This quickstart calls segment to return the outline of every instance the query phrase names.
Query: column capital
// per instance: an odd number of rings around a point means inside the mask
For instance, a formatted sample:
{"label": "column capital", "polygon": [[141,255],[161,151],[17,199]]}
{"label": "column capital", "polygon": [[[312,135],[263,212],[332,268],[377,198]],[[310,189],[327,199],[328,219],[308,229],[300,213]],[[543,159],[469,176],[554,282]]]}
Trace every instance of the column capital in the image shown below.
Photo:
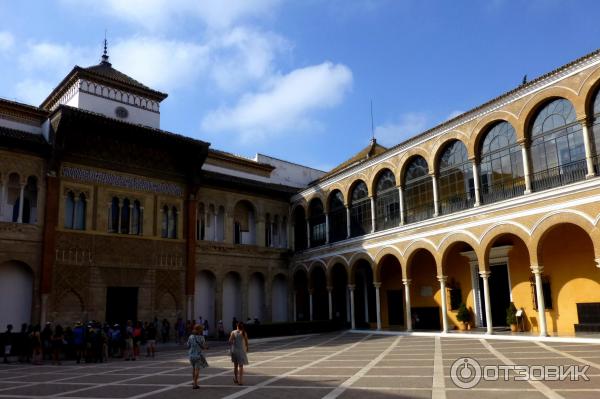
{"label": "column capital", "polygon": [[313,295],[314,291],[314,289],[310,288],[312,289],[308,289],[309,295]]}
{"label": "column capital", "polygon": [[443,282],[444,284],[447,280],[447,276],[439,275],[438,274],[437,279],[441,284]]}
{"label": "column capital", "polygon": [[381,287],[382,283],[380,282],[373,282],[373,286],[377,289],[379,289]]}
{"label": "column capital", "polygon": [[479,271],[479,275],[484,279],[488,279],[491,274],[491,271],[487,270],[483,271]]}
{"label": "column capital", "polygon": [[328,292],[332,292],[334,288],[333,286],[327,286],[326,288]]}
{"label": "column capital", "polygon": [[595,259],[596,267],[600,268],[600,258],[597,258]]}
{"label": "column capital", "polygon": [[578,116],[577,119],[577,121],[582,125],[586,125],[584,126],[589,127],[592,123],[592,118],[586,115],[582,116]]}
{"label": "column capital", "polygon": [[402,279],[403,284],[406,285],[410,285],[412,280],[410,279],[404,278],[406,279]]}
{"label": "column capital", "polygon": [[516,143],[522,146],[527,146],[529,144],[529,140],[526,138],[521,138],[517,140],[516,139]]}
{"label": "column capital", "polygon": [[535,274],[541,274],[543,271],[543,266],[541,265],[531,265],[531,271]]}
{"label": "column capital", "polygon": [[355,287],[355,285],[351,284],[350,285],[349,283],[348,288],[350,291],[354,291]]}

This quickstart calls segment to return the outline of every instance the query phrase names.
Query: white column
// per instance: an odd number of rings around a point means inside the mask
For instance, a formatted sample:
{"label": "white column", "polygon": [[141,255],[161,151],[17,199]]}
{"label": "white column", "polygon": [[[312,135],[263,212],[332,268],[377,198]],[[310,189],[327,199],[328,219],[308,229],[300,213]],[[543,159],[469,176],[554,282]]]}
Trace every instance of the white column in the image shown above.
{"label": "white column", "polygon": [[405,311],[406,315],[406,331],[408,332],[412,331],[412,318],[411,309],[410,290],[410,286],[411,280],[409,279],[402,279],[405,289],[405,303],[406,307]]}
{"label": "white column", "polygon": [[472,160],[473,177],[474,181],[475,201],[474,206],[478,206],[481,205],[480,183],[479,176],[479,166],[475,159]]}
{"label": "white column", "polygon": [[329,320],[333,320],[333,300],[332,295],[333,287],[329,286],[327,287],[328,295],[328,300]]}
{"label": "white column", "polygon": [[539,322],[540,336],[548,336],[547,329],[545,311],[545,304],[543,292],[543,285],[541,275],[543,270],[543,266],[536,265],[538,266],[532,266],[531,269],[534,274],[535,278],[536,291],[537,305],[538,316]]}
{"label": "white column", "polygon": [[313,321],[313,290],[309,290],[309,320],[312,321]]}
{"label": "white column", "polygon": [[217,215],[215,212],[213,215],[213,241],[217,241]]}
{"label": "white column", "polygon": [[356,328],[355,317],[354,292],[355,286],[353,285],[348,285],[348,287],[350,298],[350,312],[351,324],[351,328],[354,329]]}
{"label": "white column", "polygon": [[374,282],[373,284],[375,288],[376,309],[377,329],[377,330],[381,330],[382,326],[381,319],[380,295],[380,290],[381,284],[380,282]]}
{"label": "white column", "polygon": [[20,189],[19,203],[19,207],[18,214],[17,223],[22,223],[23,218],[24,198],[24,192],[25,184],[21,184]]}
{"label": "white column", "polygon": [[346,210],[347,226],[347,238],[350,238],[351,236],[351,216],[350,207],[348,206],[346,206]]}
{"label": "white column", "polygon": [[404,214],[404,202],[403,189],[401,185],[399,188],[398,186],[399,196],[399,203],[400,221],[400,225],[402,225],[405,223]]}
{"label": "white column", "polygon": [[525,194],[528,194],[532,192],[530,166],[529,153],[526,146],[525,142],[521,142],[521,148],[522,154],[525,179]]}
{"label": "white column", "polygon": [[587,172],[586,178],[590,178],[595,176],[595,173],[593,161],[593,147],[592,140],[590,136],[590,130],[588,124],[587,118],[580,120],[582,128],[586,158]]}
{"label": "white column", "polygon": [[329,221],[329,213],[325,213],[325,241],[327,245],[329,242],[329,232],[330,228]]}
{"label": "white column", "polygon": [[449,330],[447,312],[447,303],[446,286],[446,282],[447,276],[438,276],[438,280],[440,283],[441,294],[442,316],[442,324],[443,328],[442,332],[447,334]]}
{"label": "white column", "polygon": [[311,239],[310,222],[307,218],[306,222],[307,238],[307,249],[311,247]]}
{"label": "white column", "polygon": [[372,195],[370,198],[371,216],[371,220],[372,226],[371,231],[372,233],[376,231],[376,222],[375,203],[375,199]]}
{"label": "white column", "polygon": [[489,271],[480,271],[479,273],[482,278],[483,282],[484,294],[484,303],[486,319],[487,334],[492,334],[493,332],[492,316],[491,309],[491,304],[489,288],[489,277],[492,273]]}
{"label": "white column", "polygon": [[432,180],[433,189],[434,209],[434,214],[433,216],[435,217],[439,215],[439,199],[438,190],[437,177],[435,174],[431,174]]}

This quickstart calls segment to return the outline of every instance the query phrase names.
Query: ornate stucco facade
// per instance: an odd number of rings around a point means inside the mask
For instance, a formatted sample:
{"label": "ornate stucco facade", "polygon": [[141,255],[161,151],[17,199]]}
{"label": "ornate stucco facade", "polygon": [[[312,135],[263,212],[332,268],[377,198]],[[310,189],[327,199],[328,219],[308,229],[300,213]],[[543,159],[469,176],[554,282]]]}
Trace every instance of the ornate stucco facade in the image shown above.
{"label": "ornate stucco facade", "polygon": [[389,149],[374,142],[328,174],[261,155],[253,160],[210,149],[208,143],[159,130],[159,104],[167,95],[154,91],[113,69],[106,56],[98,66],[74,69],[39,108],[0,99],[0,280],[2,300],[19,298],[0,314],[0,323],[56,321],[66,324],[79,319],[116,320],[127,318],[208,319],[211,327],[221,318],[228,328],[232,317],[271,321],[337,319],[356,327],[446,331],[462,326],[457,319],[458,306],[464,303],[472,316],[472,326],[489,331],[506,326],[506,309],[512,301],[523,313],[521,327],[531,332],[569,334],[600,329],[600,228],[600,161],[600,121],[600,52],[592,53]]}

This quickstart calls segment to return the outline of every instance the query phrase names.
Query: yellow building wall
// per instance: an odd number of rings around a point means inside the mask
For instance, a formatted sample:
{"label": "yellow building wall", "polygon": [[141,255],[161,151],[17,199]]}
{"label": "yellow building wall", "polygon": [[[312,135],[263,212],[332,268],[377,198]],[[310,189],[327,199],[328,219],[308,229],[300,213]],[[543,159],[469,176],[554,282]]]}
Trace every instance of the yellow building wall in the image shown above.
{"label": "yellow building wall", "polygon": [[450,310],[450,289],[460,288],[461,292],[462,300],[465,303],[471,314],[471,321],[473,322],[474,312],[473,314],[474,304],[474,299],[472,287],[470,266],[468,258],[460,254],[458,250],[453,250],[447,257],[446,262],[444,265],[444,273],[447,277],[447,285],[448,289],[447,296],[449,328],[452,329],[453,327],[458,328],[459,324],[460,324],[456,318],[458,309],[454,310]]}
{"label": "yellow building wall", "polygon": [[382,327],[389,327],[388,297],[387,292],[390,290],[402,290],[403,296],[403,309],[406,310],[406,305],[404,299],[404,286],[402,280],[402,272],[399,262],[386,258],[385,262],[382,266],[380,279],[381,277],[380,297],[381,315]]}

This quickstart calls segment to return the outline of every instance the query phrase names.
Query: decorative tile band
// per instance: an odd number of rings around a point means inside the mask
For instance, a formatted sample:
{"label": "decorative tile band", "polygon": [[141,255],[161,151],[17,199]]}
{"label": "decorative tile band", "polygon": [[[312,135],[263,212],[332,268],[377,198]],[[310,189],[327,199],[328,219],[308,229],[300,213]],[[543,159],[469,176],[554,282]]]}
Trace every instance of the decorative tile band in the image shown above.
{"label": "decorative tile band", "polygon": [[131,189],[175,196],[179,197],[183,197],[183,191],[181,187],[175,184],[169,183],[159,183],[144,179],[98,171],[66,166],[62,168],[62,176],[82,181],[109,185]]}

